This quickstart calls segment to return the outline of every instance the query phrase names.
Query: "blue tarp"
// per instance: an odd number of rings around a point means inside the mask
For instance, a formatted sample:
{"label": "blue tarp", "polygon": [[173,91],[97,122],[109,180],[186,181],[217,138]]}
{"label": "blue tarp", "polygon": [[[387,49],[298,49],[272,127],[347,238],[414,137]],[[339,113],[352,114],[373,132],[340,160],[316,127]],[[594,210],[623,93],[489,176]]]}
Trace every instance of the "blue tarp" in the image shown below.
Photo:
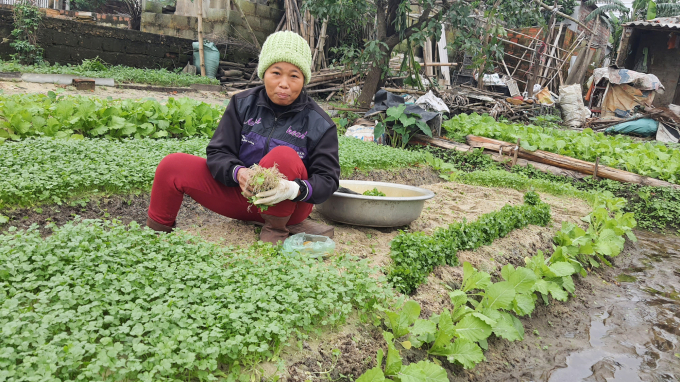
{"label": "blue tarp", "polygon": [[652,137],[656,135],[658,128],[659,123],[656,120],[648,118],[643,118],[637,120],[626,122],[621,123],[606,129],[605,132],[611,133],[626,134],[631,134],[644,137]]}

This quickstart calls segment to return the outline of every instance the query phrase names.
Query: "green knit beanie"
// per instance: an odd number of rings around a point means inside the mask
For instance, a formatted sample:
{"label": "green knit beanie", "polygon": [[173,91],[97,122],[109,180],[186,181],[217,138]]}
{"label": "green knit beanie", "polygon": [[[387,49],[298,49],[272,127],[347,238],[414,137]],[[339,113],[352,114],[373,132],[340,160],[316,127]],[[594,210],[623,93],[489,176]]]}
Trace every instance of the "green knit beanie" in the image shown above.
{"label": "green knit beanie", "polygon": [[259,58],[258,71],[258,76],[263,80],[265,71],[273,64],[277,62],[286,62],[294,65],[299,68],[304,76],[304,84],[307,85],[311,78],[311,64],[312,58],[310,48],[305,40],[301,36],[294,32],[290,31],[281,31],[269,35],[262,47]]}

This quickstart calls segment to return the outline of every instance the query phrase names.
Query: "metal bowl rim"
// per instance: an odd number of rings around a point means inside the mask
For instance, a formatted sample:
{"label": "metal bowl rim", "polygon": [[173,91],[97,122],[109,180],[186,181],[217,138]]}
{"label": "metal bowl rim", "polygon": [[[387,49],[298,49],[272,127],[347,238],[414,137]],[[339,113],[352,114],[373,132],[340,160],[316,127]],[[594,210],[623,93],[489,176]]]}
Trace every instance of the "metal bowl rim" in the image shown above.
{"label": "metal bowl rim", "polygon": [[340,183],[346,182],[350,182],[350,184],[371,185],[379,185],[424,193],[420,196],[404,197],[390,197],[370,196],[349,194],[338,192],[336,191],[333,196],[352,199],[365,200],[372,200],[390,202],[422,201],[430,199],[435,196],[434,192],[423,188],[412,186],[393,183],[383,182],[352,180],[340,180]]}

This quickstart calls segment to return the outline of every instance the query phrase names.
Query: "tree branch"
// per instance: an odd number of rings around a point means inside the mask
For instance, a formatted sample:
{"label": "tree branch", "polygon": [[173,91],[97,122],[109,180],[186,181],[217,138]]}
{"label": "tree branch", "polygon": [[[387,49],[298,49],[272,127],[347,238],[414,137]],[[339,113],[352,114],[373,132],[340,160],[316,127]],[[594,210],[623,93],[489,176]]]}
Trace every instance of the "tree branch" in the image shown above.
{"label": "tree branch", "polygon": [[436,17],[442,14],[447,11],[450,5],[445,5],[441,10],[431,17],[430,18],[430,13],[432,10],[431,6],[426,8],[421,15],[416,23],[412,25],[405,30],[403,34],[403,38],[400,38],[399,34],[397,33],[390,35],[387,39],[386,44],[391,48],[399,44],[403,40],[407,39],[417,31],[424,24],[432,18]]}

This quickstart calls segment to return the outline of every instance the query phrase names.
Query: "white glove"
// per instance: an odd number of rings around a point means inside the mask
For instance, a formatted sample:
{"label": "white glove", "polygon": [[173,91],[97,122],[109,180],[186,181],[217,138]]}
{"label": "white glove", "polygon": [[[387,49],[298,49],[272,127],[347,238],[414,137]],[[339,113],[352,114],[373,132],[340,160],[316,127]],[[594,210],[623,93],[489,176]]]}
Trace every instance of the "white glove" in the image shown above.
{"label": "white glove", "polygon": [[260,205],[264,205],[273,206],[285,200],[291,200],[297,197],[299,192],[300,186],[295,182],[281,179],[278,186],[271,190],[259,193],[255,196],[258,198],[253,204]]}

